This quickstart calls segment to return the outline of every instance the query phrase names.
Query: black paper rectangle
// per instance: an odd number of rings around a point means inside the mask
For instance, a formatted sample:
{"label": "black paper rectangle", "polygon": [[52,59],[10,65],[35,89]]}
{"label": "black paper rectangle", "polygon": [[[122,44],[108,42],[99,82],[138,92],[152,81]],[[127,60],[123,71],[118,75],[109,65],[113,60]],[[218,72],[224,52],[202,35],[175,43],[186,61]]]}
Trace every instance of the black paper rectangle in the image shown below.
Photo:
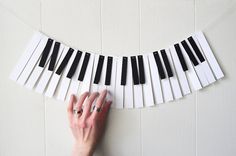
{"label": "black paper rectangle", "polygon": [[193,54],[190,48],[185,40],[184,40],[180,43],[182,44],[184,48],[187,53],[187,54],[189,57],[191,61],[194,65],[195,66],[197,66],[199,64],[197,60]]}
{"label": "black paper rectangle", "polygon": [[105,81],[105,85],[110,85],[111,83],[111,77],[112,69],[113,61],[113,57],[108,56],[107,61],[106,76]]}
{"label": "black paper rectangle", "polygon": [[145,82],[145,73],[143,60],[143,56],[142,55],[138,55],[138,59],[139,71],[139,76],[140,84],[144,84]]}
{"label": "black paper rectangle", "polygon": [[85,55],[82,65],[80,73],[78,79],[79,81],[83,81],[87,67],[89,62],[90,56],[91,54],[86,52]]}
{"label": "black paper rectangle", "polygon": [[48,40],[44,49],[42,53],[42,56],[40,61],[39,66],[44,68],[44,67],[46,63],[46,61],[50,52],[50,50],[52,46],[53,40],[50,38],[48,38]]}
{"label": "black paper rectangle", "polygon": [[71,79],[74,74],[76,70],[78,65],[81,58],[82,52],[78,50],[76,54],[76,56],[73,62],[67,75],[68,76],[66,77]]}
{"label": "black paper rectangle", "polygon": [[164,66],[165,65],[168,77],[173,77],[173,73],[171,68],[170,63],[167,56],[166,51],[163,49],[160,51],[164,62]]}
{"label": "black paper rectangle", "polygon": [[62,72],[68,63],[70,58],[71,58],[71,57],[73,53],[74,49],[70,48],[69,49],[66,55],[58,68],[56,72],[56,74],[61,75]]}
{"label": "black paper rectangle", "polygon": [[59,42],[55,42],[53,50],[51,57],[50,62],[48,69],[49,71],[53,71],[55,66],[59,51],[60,45],[60,43]]}
{"label": "black paper rectangle", "polygon": [[99,58],[96,71],[94,80],[94,84],[98,84],[99,83],[102,71],[104,60],[104,56],[100,55]]}
{"label": "black paper rectangle", "polygon": [[166,78],[163,67],[161,62],[160,57],[158,53],[158,51],[157,51],[153,52],[153,53],[158,70],[159,74],[159,75],[161,79],[165,79]]}
{"label": "black paper rectangle", "polygon": [[187,71],[188,69],[188,67],[187,66],[184,58],[181,50],[179,44],[175,44],[174,46],[176,50],[177,55],[180,61],[183,71]]}
{"label": "black paper rectangle", "polygon": [[201,62],[204,62],[205,60],[205,59],[202,54],[196,43],[192,37],[192,36],[188,38],[188,40],[195,52]]}
{"label": "black paper rectangle", "polygon": [[133,83],[134,85],[138,85],[139,83],[138,66],[137,68],[137,65],[136,56],[131,56],[131,65],[132,69]]}
{"label": "black paper rectangle", "polygon": [[127,71],[127,69],[128,57],[123,57],[122,60],[122,65],[121,80],[121,85],[126,85]]}

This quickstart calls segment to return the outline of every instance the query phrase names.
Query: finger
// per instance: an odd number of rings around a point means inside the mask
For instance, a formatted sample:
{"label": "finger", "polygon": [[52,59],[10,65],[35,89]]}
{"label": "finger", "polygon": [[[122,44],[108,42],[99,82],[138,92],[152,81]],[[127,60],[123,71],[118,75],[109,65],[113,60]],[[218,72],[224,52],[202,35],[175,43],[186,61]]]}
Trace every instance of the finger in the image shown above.
{"label": "finger", "polygon": [[99,94],[98,92],[95,92],[91,94],[86,100],[83,110],[82,117],[85,118],[90,114],[91,106],[96,98]]}
{"label": "finger", "polygon": [[81,112],[81,113],[80,113],[76,116],[77,118],[81,116],[82,112],[83,112],[82,107],[83,104],[85,100],[89,94],[90,93],[86,92],[84,93],[81,95],[80,95],[79,99],[76,103],[74,107],[74,109]]}
{"label": "finger", "polygon": [[72,122],[73,112],[73,105],[75,101],[75,96],[72,94],[70,98],[70,100],[67,108],[68,118],[70,122]]}
{"label": "finger", "polygon": [[75,106],[75,109],[80,110],[81,109],[83,104],[85,100],[89,94],[90,93],[86,92],[81,95],[80,96],[78,101]]}
{"label": "finger", "polygon": [[[107,90],[103,90],[99,96],[97,100],[96,105],[95,104],[96,108],[100,109],[98,108],[102,108],[102,106],[105,100],[107,94]],[[94,118],[95,117],[96,117],[99,112],[98,113],[95,109],[92,114]]]}
{"label": "finger", "polygon": [[103,106],[102,110],[99,114],[98,112],[99,115],[100,113],[99,118],[102,118],[100,119],[104,121],[105,120],[106,120],[108,114],[112,103],[112,101],[106,101],[104,105]]}

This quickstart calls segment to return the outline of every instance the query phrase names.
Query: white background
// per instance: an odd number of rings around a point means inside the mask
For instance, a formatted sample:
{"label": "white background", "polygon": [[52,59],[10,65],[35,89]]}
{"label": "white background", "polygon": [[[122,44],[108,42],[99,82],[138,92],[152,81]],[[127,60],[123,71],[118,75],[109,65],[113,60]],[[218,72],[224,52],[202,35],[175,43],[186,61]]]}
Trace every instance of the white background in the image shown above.
{"label": "white background", "polygon": [[164,48],[186,37],[196,30],[203,30],[209,42],[225,73],[226,77],[213,85],[190,95],[178,101],[164,104],[159,107],[127,110],[111,110],[107,129],[103,140],[96,152],[96,156],[236,156],[236,150],[236,68],[236,0],[0,0],[0,97],[1,101],[0,108],[0,156],[65,156],[70,155],[73,141],[68,125],[66,113],[66,104],[50,99],[21,87],[8,79],[9,74],[22,53],[34,30],[40,30],[48,35],[73,47],[98,53],[119,55],[145,53]]}

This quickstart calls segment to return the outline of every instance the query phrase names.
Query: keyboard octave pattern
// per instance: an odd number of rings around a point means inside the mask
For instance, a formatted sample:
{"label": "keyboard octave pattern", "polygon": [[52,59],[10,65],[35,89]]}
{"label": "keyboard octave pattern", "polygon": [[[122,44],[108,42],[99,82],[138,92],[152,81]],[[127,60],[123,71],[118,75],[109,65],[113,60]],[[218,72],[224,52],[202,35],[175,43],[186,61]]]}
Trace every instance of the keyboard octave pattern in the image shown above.
{"label": "keyboard octave pattern", "polygon": [[39,93],[49,97],[64,101],[68,101],[71,94],[79,95],[86,91],[90,92],[99,91],[104,89],[108,89],[108,99],[113,101],[113,107],[118,108],[140,108],[160,104],[184,97],[194,91],[199,90],[221,79],[224,75],[205,37],[203,32],[197,32],[185,39],[167,48],[145,54],[134,56],[107,56],[83,51],[69,47],[45,35],[40,32],[36,32],[28,44],[22,56],[11,73],[10,78],[20,84]]}

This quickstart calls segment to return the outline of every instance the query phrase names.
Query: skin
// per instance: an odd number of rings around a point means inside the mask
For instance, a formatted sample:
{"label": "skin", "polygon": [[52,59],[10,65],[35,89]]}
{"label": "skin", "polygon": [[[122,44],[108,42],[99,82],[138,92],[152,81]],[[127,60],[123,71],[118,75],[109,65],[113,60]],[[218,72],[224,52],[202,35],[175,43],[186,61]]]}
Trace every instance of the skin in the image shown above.
{"label": "skin", "polygon": [[[106,121],[110,107],[112,102],[111,101],[107,101],[105,100],[107,93],[106,89],[100,93],[96,92],[95,92],[89,95],[88,91],[84,93],[77,99],[74,95],[71,96],[67,111],[68,111],[68,117],[71,130],[75,140],[72,156],[92,156],[98,143],[102,136],[105,128]],[[97,108],[101,108],[101,112],[97,112],[96,109],[92,111],[91,110],[93,102],[96,100],[95,104]],[[82,108],[83,106],[83,112],[78,115],[73,114],[73,109],[81,110]]]}

